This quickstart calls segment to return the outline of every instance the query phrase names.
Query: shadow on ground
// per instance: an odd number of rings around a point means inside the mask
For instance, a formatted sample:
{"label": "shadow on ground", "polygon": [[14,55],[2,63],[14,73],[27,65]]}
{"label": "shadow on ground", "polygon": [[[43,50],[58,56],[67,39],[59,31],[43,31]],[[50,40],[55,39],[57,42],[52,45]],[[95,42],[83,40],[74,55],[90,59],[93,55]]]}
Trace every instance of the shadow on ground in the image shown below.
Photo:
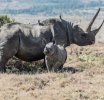
{"label": "shadow on ground", "polygon": [[[12,58],[6,66],[6,72],[9,74],[13,74],[11,73],[18,74],[34,74],[41,73],[39,74],[43,73],[47,73],[47,68],[43,68],[44,62],[44,60],[42,60],[34,62],[25,62],[20,60],[16,58]],[[71,72],[72,74],[78,72],[82,72],[84,69],[81,68],[83,67],[76,69],[78,67],[74,68],[69,66],[65,66],[64,68],[57,72],[61,73],[66,72]]]}
{"label": "shadow on ground", "polygon": [[[47,69],[43,69],[42,67],[37,68],[35,67],[31,69],[29,69],[30,67],[29,68],[25,66],[19,66],[19,68],[14,68],[16,67],[11,68],[11,67],[7,69],[6,70],[7,73],[10,74],[14,73],[15,74],[34,74],[41,73],[39,74],[43,73],[47,73]],[[72,67],[66,67],[61,70],[57,72],[60,72],[58,73],[71,72],[73,74],[78,72],[82,72],[84,70],[80,69],[76,69]]]}
{"label": "shadow on ground", "polygon": [[60,71],[61,73],[66,72],[71,72],[73,74],[77,72],[82,72],[84,70],[80,69],[76,69],[72,67],[66,67],[64,68]]}

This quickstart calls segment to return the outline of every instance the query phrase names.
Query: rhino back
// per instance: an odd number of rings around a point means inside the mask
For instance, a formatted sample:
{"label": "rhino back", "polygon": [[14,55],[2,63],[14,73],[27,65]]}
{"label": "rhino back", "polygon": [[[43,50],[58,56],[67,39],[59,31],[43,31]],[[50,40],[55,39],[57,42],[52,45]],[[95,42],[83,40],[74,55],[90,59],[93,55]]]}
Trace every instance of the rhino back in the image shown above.
{"label": "rhino back", "polygon": [[44,38],[48,41],[46,42],[50,42],[52,39],[52,34],[50,28],[51,27],[44,26],[46,27],[42,26],[36,25],[32,27],[20,27],[19,38],[20,36],[20,46],[17,54],[16,55],[17,57],[23,60],[28,61],[40,60],[40,59],[44,58],[43,49],[44,51],[44,45],[42,43],[42,39]]}

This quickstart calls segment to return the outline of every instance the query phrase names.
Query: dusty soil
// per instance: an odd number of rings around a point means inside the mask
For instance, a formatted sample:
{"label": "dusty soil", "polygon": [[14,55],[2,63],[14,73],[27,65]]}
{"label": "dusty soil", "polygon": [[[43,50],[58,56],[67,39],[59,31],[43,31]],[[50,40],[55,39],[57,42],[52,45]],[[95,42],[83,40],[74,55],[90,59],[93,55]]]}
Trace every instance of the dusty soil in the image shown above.
{"label": "dusty soil", "polygon": [[[21,62],[23,63],[21,65],[19,60],[19,63],[17,68],[16,70],[14,65],[14,72],[8,68],[9,65],[7,64],[7,69],[8,73],[2,74],[0,74],[0,100],[104,100],[104,44],[102,43],[97,43],[94,45],[81,47],[74,45],[71,46],[67,48],[67,55],[68,55],[65,65],[64,63],[64,68],[60,71],[62,72],[52,73],[42,72],[40,66],[42,66],[43,62],[41,61],[32,63],[31,66],[32,68],[28,70],[30,71],[25,70],[24,64],[26,66],[30,66],[30,63]],[[22,67],[22,71],[18,70],[18,66],[20,68],[21,66],[24,67],[24,71]],[[15,61],[12,60],[13,63],[10,65],[13,66]],[[25,74],[23,74],[18,72],[22,72]],[[33,70],[34,70],[32,73],[30,72]]]}

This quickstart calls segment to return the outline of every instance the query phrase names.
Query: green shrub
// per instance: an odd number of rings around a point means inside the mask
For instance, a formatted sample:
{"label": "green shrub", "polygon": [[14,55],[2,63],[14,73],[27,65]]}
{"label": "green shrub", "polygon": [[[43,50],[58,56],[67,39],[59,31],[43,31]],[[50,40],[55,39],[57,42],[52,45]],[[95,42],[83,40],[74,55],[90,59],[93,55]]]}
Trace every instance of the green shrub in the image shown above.
{"label": "green shrub", "polygon": [[93,63],[91,62],[94,61],[95,57],[93,56],[84,54],[84,55],[77,56],[79,57],[77,58],[81,61],[85,61],[89,63]]}
{"label": "green shrub", "polygon": [[0,27],[7,23],[10,23],[16,21],[14,20],[16,19],[10,18],[6,15],[0,15]]}

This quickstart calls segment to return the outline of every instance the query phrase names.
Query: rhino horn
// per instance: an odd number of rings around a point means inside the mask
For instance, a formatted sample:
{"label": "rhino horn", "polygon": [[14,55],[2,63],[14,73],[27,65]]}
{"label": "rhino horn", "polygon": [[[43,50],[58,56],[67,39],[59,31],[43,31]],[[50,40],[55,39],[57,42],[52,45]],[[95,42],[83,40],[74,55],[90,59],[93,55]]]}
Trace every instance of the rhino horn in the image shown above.
{"label": "rhino horn", "polygon": [[87,28],[86,27],[86,32],[87,32],[91,31],[91,27],[93,24],[96,18],[100,11],[100,7],[99,9],[95,15],[90,22]]}
{"label": "rhino horn", "polygon": [[96,35],[102,26],[104,22],[104,19],[103,21],[99,28],[94,30],[93,31],[94,34]]}

